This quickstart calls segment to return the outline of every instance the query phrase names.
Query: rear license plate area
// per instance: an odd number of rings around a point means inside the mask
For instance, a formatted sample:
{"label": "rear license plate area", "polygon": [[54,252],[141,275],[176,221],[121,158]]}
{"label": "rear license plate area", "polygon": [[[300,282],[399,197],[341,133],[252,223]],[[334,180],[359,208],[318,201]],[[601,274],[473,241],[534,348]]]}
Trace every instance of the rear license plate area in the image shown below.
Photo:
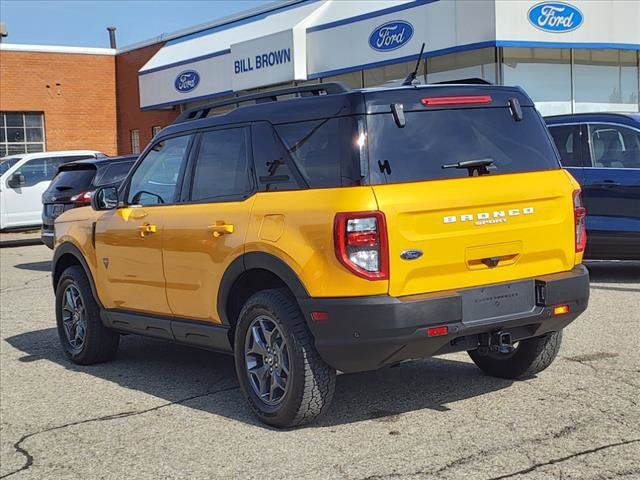
{"label": "rear license plate area", "polygon": [[513,315],[532,311],[535,305],[535,283],[533,279],[513,283],[480,287],[461,291],[463,323],[489,320],[493,318]]}
{"label": "rear license plate area", "polygon": [[49,205],[49,209],[50,215],[51,217],[56,218],[64,212],[64,205],[62,204],[51,204],[53,205]]}

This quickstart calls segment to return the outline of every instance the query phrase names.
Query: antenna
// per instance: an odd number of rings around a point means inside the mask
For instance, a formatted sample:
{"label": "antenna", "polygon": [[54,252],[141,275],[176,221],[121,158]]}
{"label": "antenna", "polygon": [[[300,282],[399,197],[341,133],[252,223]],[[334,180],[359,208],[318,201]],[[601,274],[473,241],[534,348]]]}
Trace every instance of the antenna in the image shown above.
{"label": "antenna", "polygon": [[422,45],[414,71],[409,74],[405,79],[402,84],[404,86],[408,86],[412,85],[417,75],[422,57],[426,45],[423,41]]}

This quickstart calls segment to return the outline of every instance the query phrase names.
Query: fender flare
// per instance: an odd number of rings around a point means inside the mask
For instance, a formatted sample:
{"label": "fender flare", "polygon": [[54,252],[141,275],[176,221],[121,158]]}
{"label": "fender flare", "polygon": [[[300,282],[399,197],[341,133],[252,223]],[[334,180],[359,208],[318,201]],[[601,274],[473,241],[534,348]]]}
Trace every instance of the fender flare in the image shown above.
{"label": "fender flare", "polygon": [[226,269],[221,280],[218,291],[217,306],[218,313],[223,324],[230,325],[229,319],[226,314],[226,306],[233,286],[243,273],[249,270],[256,269],[260,269],[268,271],[279,277],[287,286],[296,298],[304,299],[309,298],[309,294],[298,276],[290,266],[279,258],[271,254],[263,252],[249,252],[241,255],[234,260]]}
{"label": "fender flare", "polygon": [[94,280],[92,276],[91,271],[79,248],[74,243],[66,242],[56,246],[52,261],[51,273],[53,289],[55,290],[57,286],[56,272],[58,263],[63,256],[70,255],[76,259],[83,269],[89,281],[93,296],[98,305],[102,308],[102,306],[97,293]]}

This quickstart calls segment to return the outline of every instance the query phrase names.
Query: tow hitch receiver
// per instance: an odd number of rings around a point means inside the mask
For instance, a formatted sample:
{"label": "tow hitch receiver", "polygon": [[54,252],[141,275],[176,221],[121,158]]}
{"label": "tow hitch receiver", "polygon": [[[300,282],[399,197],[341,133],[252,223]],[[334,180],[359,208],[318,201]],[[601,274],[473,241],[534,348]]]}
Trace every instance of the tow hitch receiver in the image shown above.
{"label": "tow hitch receiver", "polygon": [[513,352],[514,348],[511,335],[512,334],[500,331],[489,333],[483,333],[479,335],[478,340],[479,344],[478,351],[481,355],[486,355],[490,352],[494,352],[503,354],[507,354]]}

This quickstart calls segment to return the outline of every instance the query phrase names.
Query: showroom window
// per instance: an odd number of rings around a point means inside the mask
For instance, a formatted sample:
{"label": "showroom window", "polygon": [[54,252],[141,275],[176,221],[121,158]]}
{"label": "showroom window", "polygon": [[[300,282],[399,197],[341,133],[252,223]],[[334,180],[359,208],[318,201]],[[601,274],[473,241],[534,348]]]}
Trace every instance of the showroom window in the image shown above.
{"label": "showroom window", "polygon": [[135,154],[139,154],[140,152],[140,145],[139,130],[135,129],[134,129],[130,131],[131,141],[131,153]]}
{"label": "showroom window", "polygon": [[[381,67],[370,69],[364,71],[364,87],[379,86],[392,83],[400,85],[410,73],[414,71],[416,66],[417,60],[414,61],[388,65]],[[425,83],[425,68],[426,62],[423,60],[420,65],[416,79],[420,83]]]}
{"label": "showroom window", "polygon": [[427,58],[427,82],[432,83],[469,78],[481,78],[492,83],[496,83],[496,69],[495,48],[483,48],[485,49],[472,50]]}
{"label": "showroom window", "polygon": [[332,76],[322,78],[322,83],[337,82],[343,82],[348,86],[352,88],[362,88],[362,71],[358,70],[353,72]]}
{"label": "showroom window", "polygon": [[0,112],[0,157],[17,154],[41,152],[45,151],[45,142],[43,118],[43,114],[35,112]]}
{"label": "showroom window", "polygon": [[531,96],[542,115],[566,114],[571,112],[571,56],[570,49],[523,48],[504,48],[503,53],[503,84],[520,86]]}
{"label": "showroom window", "polygon": [[575,112],[606,111],[638,111],[638,68],[636,51],[628,50],[598,50],[576,49],[574,53],[574,90]]}

